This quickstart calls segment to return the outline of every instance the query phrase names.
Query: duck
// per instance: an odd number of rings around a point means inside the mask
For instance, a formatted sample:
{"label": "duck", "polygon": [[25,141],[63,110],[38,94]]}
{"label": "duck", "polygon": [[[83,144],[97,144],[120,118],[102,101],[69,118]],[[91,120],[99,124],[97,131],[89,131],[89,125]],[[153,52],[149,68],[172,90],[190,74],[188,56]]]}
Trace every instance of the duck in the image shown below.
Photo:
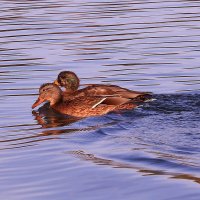
{"label": "duck", "polygon": [[94,97],[95,96],[106,97],[110,96],[111,97],[119,97],[129,99],[131,99],[138,102],[143,102],[152,98],[152,93],[150,92],[144,92],[134,91],[115,85],[95,84],[86,84],[81,86],[87,86],[83,88],[78,90],[78,89],[80,85],[80,80],[76,74],[74,72],[70,71],[63,71],[58,74],[57,78],[53,83],[61,87],[64,87],[65,89],[63,92],[63,96],[65,100],[73,99],[77,97],[81,97],[90,96]]}
{"label": "duck", "polygon": [[112,111],[116,111],[132,109],[137,107],[139,105],[132,103],[131,99],[119,96],[89,96],[85,95],[81,96],[78,95],[73,98],[69,99],[67,99],[63,98],[63,93],[60,87],[57,85],[53,83],[45,83],[40,86],[39,91],[39,95],[37,99],[33,105],[32,104],[32,109],[36,108],[38,106],[44,102],[48,101],[49,102],[49,106],[55,111],[59,113],[75,117],[81,118],[93,116],[97,116],[104,115]]}

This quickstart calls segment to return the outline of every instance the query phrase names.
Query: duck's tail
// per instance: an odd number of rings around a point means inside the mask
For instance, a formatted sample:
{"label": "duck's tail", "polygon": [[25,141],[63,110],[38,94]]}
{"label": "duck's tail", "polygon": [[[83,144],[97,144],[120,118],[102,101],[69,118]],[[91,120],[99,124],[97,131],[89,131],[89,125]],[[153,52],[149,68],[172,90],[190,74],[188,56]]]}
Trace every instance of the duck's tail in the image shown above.
{"label": "duck's tail", "polygon": [[142,94],[133,99],[132,98],[132,102],[137,103],[141,103],[151,100],[153,97],[154,96],[150,93],[145,93],[147,94]]}

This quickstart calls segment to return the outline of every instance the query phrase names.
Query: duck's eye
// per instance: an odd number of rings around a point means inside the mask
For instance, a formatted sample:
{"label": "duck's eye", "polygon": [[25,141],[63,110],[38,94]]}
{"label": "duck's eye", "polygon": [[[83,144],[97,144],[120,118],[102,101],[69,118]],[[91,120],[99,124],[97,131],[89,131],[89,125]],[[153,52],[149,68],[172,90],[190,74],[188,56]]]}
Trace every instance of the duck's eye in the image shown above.
{"label": "duck's eye", "polygon": [[45,92],[49,89],[43,89],[43,92]]}

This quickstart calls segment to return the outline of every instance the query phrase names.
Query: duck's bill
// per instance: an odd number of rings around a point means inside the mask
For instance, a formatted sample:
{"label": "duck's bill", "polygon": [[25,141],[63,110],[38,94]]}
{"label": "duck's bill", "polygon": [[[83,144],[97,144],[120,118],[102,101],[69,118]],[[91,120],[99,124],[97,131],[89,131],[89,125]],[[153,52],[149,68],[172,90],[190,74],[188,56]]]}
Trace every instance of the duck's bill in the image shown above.
{"label": "duck's bill", "polygon": [[32,105],[32,109],[33,109],[38,106],[46,100],[39,98],[38,98],[34,104]]}
{"label": "duck's bill", "polygon": [[57,79],[52,83],[59,86],[60,86],[60,85],[57,80]]}

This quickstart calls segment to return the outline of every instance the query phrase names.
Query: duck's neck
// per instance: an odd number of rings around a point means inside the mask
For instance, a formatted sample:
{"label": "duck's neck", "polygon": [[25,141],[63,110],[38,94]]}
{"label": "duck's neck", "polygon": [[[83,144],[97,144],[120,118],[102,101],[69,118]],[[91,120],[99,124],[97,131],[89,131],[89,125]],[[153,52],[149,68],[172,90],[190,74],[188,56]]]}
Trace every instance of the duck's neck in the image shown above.
{"label": "duck's neck", "polygon": [[51,106],[54,110],[60,113],[67,114],[67,115],[71,115],[73,114],[69,111],[71,110],[69,109],[70,110],[66,109],[68,105],[71,101],[70,100],[68,101],[63,100],[65,99],[61,99],[60,101],[55,104]]}
{"label": "duck's neck", "polygon": [[56,97],[55,96],[52,100],[51,98],[50,105],[52,107],[55,105],[60,104],[63,100],[63,99],[62,95],[60,95]]}

